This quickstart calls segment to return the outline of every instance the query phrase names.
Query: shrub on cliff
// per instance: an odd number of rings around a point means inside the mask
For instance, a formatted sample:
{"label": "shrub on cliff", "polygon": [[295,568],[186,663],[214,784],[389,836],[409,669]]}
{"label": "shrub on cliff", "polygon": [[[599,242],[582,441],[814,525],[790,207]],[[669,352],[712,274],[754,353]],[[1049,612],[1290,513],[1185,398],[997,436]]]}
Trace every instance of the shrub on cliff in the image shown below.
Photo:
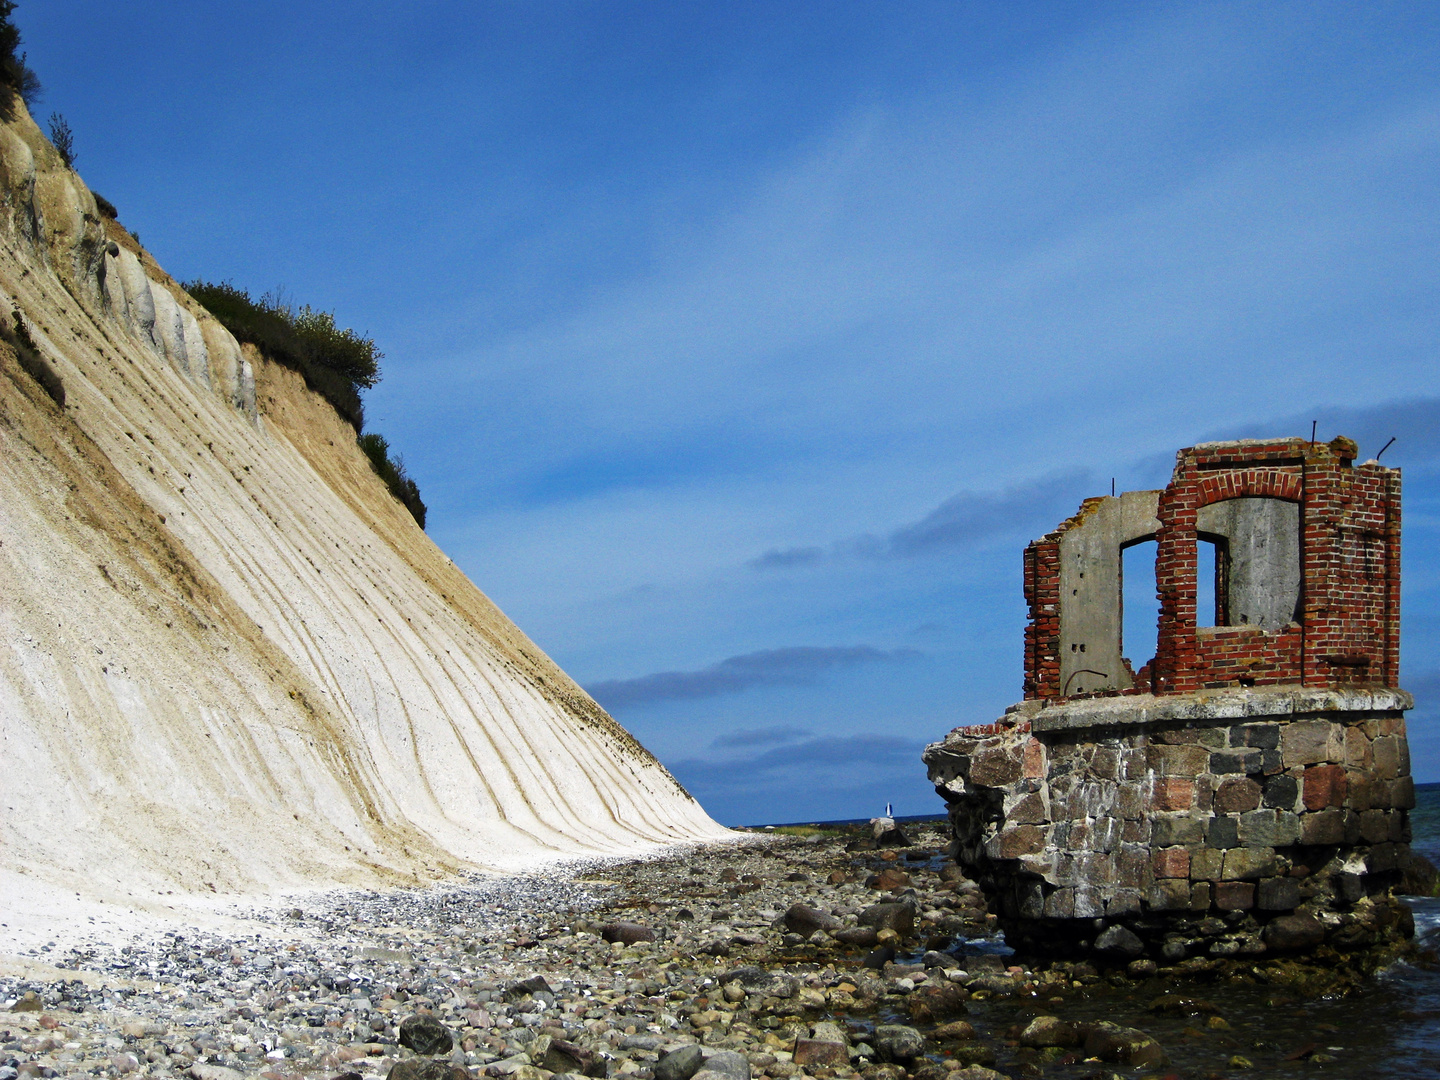
{"label": "shrub on cliff", "polygon": [[18,52],[21,41],[21,36],[11,17],[16,5],[12,0],[0,0],[0,90],[4,91],[0,101],[0,113],[10,114],[9,105],[15,95],[20,96],[28,108],[33,109],[41,97],[42,89],[39,77],[26,65],[26,54]]}
{"label": "shrub on cliff", "polygon": [[255,345],[273,360],[301,373],[309,387],[322,395],[356,430],[358,443],[391,492],[424,529],[427,510],[415,481],[409,476],[399,455],[391,455],[388,441],[376,433],[363,434],[363,408],[359,390],[373,387],[380,380],[379,361],[383,356],[371,339],[337,326],[332,313],[314,310],[308,305],[298,308],[276,292],[254,300],[248,292],[226,281],[218,284],[197,280],[183,287],[238,339]]}
{"label": "shrub on cliff", "polygon": [[427,509],[420,497],[418,485],[408,474],[399,455],[391,456],[388,441],[376,432],[359,436],[358,443],[369,459],[374,470],[385,482],[393,495],[407,508],[421,528],[425,527]]}
{"label": "shrub on cliff", "polygon": [[239,340],[254,344],[273,360],[301,373],[309,386],[324,397],[359,433],[363,428],[363,407],[359,389],[373,387],[379,378],[379,361],[383,356],[372,340],[349,329],[338,328],[331,313],[315,311],[308,306],[298,309],[279,296],[268,294],[257,300],[229,282],[215,284],[196,279],[183,287]]}
{"label": "shrub on cliff", "polygon": [[62,115],[57,112],[52,112],[49,122],[50,134],[50,140],[67,168],[74,169],[75,155],[73,133]]}

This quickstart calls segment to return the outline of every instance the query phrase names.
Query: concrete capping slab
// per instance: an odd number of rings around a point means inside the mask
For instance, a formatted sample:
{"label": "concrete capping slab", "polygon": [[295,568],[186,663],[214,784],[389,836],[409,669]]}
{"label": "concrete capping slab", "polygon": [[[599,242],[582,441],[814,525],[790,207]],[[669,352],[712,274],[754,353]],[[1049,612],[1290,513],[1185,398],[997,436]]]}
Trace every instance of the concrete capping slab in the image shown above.
{"label": "concrete capping slab", "polygon": [[1179,721],[1228,721],[1253,717],[1368,712],[1402,712],[1414,708],[1413,696],[1403,690],[1386,688],[1364,689],[1321,689],[1301,687],[1275,688],[1231,688],[1180,695],[1131,695],[1072,702],[1025,710],[1035,733],[1106,727],[1123,727]]}

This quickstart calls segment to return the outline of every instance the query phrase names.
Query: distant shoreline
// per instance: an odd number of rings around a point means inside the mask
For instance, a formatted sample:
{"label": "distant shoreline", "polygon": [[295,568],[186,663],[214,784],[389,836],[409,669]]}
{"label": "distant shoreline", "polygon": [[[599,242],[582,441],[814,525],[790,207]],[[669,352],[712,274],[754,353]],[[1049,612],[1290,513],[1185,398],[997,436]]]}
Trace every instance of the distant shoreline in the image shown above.
{"label": "distant shoreline", "polygon": [[[825,829],[836,829],[868,824],[873,818],[864,817],[851,819],[839,819],[824,821],[800,821],[733,826],[740,829],[773,829],[803,827]],[[915,815],[895,815],[894,820],[898,823],[923,823],[947,820],[947,814],[938,813]]]}

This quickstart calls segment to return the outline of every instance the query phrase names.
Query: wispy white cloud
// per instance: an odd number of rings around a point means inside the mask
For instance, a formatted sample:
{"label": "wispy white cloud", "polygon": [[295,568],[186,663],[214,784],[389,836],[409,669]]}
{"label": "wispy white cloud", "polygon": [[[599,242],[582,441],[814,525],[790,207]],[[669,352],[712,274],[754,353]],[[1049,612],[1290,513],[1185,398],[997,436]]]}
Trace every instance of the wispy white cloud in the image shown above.
{"label": "wispy white cloud", "polygon": [[807,729],[790,726],[773,726],[764,728],[740,730],[718,737],[711,742],[711,747],[718,750],[751,749],[762,746],[771,746],[798,742],[813,734]]}
{"label": "wispy white cloud", "polygon": [[[1083,497],[1091,480],[1089,472],[1077,471],[1042,477],[996,492],[962,492],[948,498],[917,521],[894,528],[884,536],[869,534],[833,542],[829,557],[876,559],[898,559],[952,554],[1003,538],[1048,527],[1048,520]],[[750,568],[765,571],[814,568],[828,557],[825,549],[817,546],[774,548],[749,561]]]}
{"label": "wispy white cloud", "polygon": [[823,673],[832,669],[867,664],[892,662],[918,657],[920,652],[909,649],[886,651],[863,645],[826,647],[794,646],[764,650],[728,658],[697,671],[669,671],[627,679],[593,683],[585,688],[595,699],[611,711],[663,701],[698,699],[738,693],[753,687],[812,683]]}

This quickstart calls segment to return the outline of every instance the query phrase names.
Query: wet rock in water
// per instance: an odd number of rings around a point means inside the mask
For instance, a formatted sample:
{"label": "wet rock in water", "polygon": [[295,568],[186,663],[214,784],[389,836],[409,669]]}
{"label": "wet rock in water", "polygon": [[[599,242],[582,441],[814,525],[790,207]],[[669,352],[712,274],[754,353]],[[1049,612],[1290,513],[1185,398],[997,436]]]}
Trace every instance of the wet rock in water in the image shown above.
{"label": "wet rock in water", "polygon": [[797,903],[789,908],[781,918],[784,926],[792,932],[807,936],[818,930],[830,931],[842,928],[843,924],[841,920],[827,913],[806,905]]}
{"label": "wet rock in water", "polygon": [[936,1027],[931,1035],[938,1041],[969,1041],[974,1039],[976,1034],[973,1026],[970,1022],[962,1020],[946,1022]]}
{"label": "wet rock in water", "polygon": [[1152,1000],[1149,1006],[1149,1011],[1161,1014],[1176,1014],[1185,1015],[1212,1014],[1216,1012],[1216,1006],[1205,1000],[1186,997],[1175,993],[1165,993]]}
{"label": "wet rock in water", "polygon": [[417,1058],[397,1062],[388,1072],[386,1080],[462,1080],[468,1075],[465,1070],[444,1060],[425,1058]]}
{"label": "wet rock in water", "polygon": [[431,1015],[425,1014],[416,1014],[404,1019],[399,1026],[399,1043],[422,1056],[432,1056],[449,1052],[453,1046],[453,1039],[448,1029]]}
{"label": "wet rock in water", "polygon": [[1010,997],[1020,992],[1021,988],[1019,981],[1008,975],[994,974],[983,974],[973,978],[966,984],[966,988],[972,992],[982,991],[997,997]]}
{"label": "wet rock in water", "polygon": [[893,961],[897,953],[893,946],[885,945],[874,950],[868,954],[863,961],[865,967],[877,970],[883,969],[885,965]]}
{"label": "wet rock in water", "polygon": [[913,1067],[910,1073],[911,1080],[947,1080],[949,1070],[946,1066],[927,1059],[923,1059]]}
{"label": "wet rock in water", "polygon": [[908,937],[913,933],[915,909],[911,904],[900,902],[873,905],[864,909],[859,916],[859,922],[878,931],[889,929],[894,931],[902,937]]}
{"label": "wet rock in water", "polygon": [[946,1020],[967,1013],[965,1000],[968,994],[959,986],[949,981],[936,984],[928,982],[914,990],[905,1000],[906,1008],[912,1020],[918,1023],[933,1023]]}
{"label": "wet rock in water", "polygon": [[984,1043],[973,1042],[956,1046],[951,1052],[951,1059],[963,1065],[993,1066],[996,1061],[996,1052],[992,1046]]}
{"label": "wet rock in water", "polygon": [[870,875],[866,880],[866,886],[880,891],[890,891],[903,888],[911,883],[911,878],[909,874],[895,867],[888,867],[878,873]]}
{"label": "wet rock in water", "polygon": [[607,942],[614,943],[619,942],[627,945],[643,942],[654,942],[656,938],[655,930],[634,922],[615,922],[605,925],[601,930],[601,937]]}
{"label": "wet rock in water", "polygon": [[924,1039],[921,1033],[916,1029],[907,1025],[888,1024],[876,1026],[874,1044],[877,1052],[882,1060],[902,1064],[912,1061],[923,1053]]}
{"label": "wet rock in water", "polygon": [[1019,1035],[1019,1041],[1022,1045],[1036,1048],[1076,1046],[1080,1040],[1074,1026],[1053,1016],[1043,1015],[1032,1019]]}
{"label": "wet rock in water", "polygon": [[675,1049],[661,1057],[654,1069],[654,1080],[690,1080],[701,1068],[704,1062],[703,1049],[697,1044],[689,1044]]}
{"label": "wet rock in water", "polygon": [[1284,915],[1276,918],[1266,925],[1262,935],[1264,942],[1269,948],[1279,951],[1297,951],[1310,949],[1320,944],[1324,940],[1325,932],[1323,924],[1312,915]]}
{"label": "wet rock in water", "polygon": [[867,948],[873,948],[878,942],[878,931],[872,927],[852,927],[836,931],[831,935],[839,942],[856,947]]}
{"label": "wet rock in water", "polygon": [[1095,939],[1094,948],[1096,952],[1108,958],[1128,960],[1140,957],[1145,951],[1144,943],[1134,932],[1121,925],[1115,925],[1106,929]]}
{"label": "wet rock in water", "polygon": [[827,1040],[796,1038],[793,1054],[794,1065],[805,1067],[822,1066],[836,1068],[849,1065],[849,1049],[845,1043]]}
{"label": "wet rock in water", "polygon": [[1440,873],[1432,862],[1423,855],[1411,850],[1404,859],[1401,868],[1402,872],[1401,879],[1396,891],[1404,895],[1433,897],[1440,893]]}
{"label": "wet rock in water", "polygon": [[1139,1029],[1125,1027],[1105,1020],[1086,1025],[1084,1048],[1086,1054],[1107,1061],[1119,1062],[1135,1067],[1153,1067],[1165,1064],[1167,1059],[1163,1049],[1157,1041]]}
{"label": "wet rock in water", "polygon": [[957,1070],[953,1070],[947,1073],[947,1080],[1009,1080],[1008,1076],[993,1069],[979,1065],[973,1065]]}
{"label": "wet rock in water", "polygon": [[981,953],[962,957],[961,966],[973,974],[996,973],[1003,974],[1006,970],[1006,964],[1004,958],[992,953]]}

